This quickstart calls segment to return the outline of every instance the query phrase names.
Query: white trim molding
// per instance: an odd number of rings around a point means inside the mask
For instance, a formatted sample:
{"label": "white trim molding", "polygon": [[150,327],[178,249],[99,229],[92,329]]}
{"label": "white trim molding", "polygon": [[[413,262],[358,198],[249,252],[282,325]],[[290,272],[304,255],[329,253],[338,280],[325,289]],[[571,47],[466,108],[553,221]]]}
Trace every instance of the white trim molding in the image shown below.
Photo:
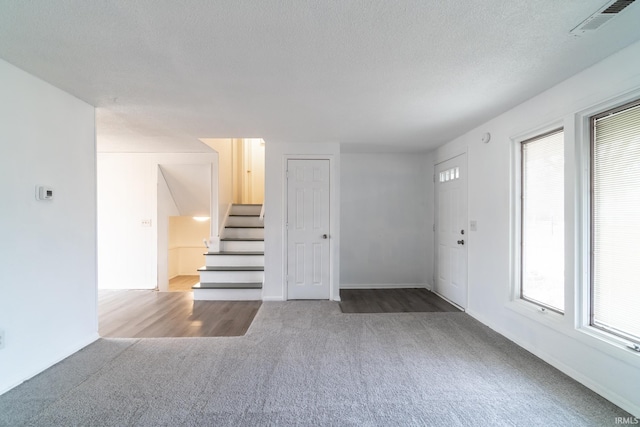
{"label": "white trim molding", "polygon": [[404,289],[419,288],[430,289],[426,283],[393,283],[391,284],[341,284],[339,289]]}
{"label": "white trim molding", "polygon": [[330,257],[329,266],[330,282],[328,299],[332,301],[339,301],[340,297],[339,292],[340,288],[339,281],[339,250],[338,252],[340,238],[339,229],[339,189],[337,182],[338,166],[334,154],[282,154],[282,199],[283,203],[282,210],[283,213],[281,226],[283,243],[282,248],[282,277],[284,278],[282,286],[282,294],[285,300],[288,300],[287,273],[287,229],[286,225],[287,219],[287,205],[288,201],[287,188],[287,174],[288,160],[329,160],[330,195],[329,203],[330,207]]}

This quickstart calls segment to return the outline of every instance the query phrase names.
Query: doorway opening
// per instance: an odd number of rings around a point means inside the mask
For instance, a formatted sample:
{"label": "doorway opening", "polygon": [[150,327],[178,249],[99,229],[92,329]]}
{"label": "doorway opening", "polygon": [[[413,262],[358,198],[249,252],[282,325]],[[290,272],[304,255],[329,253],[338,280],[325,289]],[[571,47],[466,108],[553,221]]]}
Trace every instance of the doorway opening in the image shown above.
{"label": "doorway opening", "polygon": [[205,256],[205,263],[197,270],[200,280],[193,288],[194,300],[261,300],[264,277],[264,211],[265,141],[259,138],[205,138],[200,140],[217,152],[217,163],[214,189],[212,215],[218,215],[211,223],[212,231]]}
{"label": "doorway opening", "polygon": [[197,277],[199,268],[204,264],[204,254],[206,250],[206,243],[212,234],[211,217],[214,213],[214,191],[215,182],[213,178],[214,164],[159,164],[158,168],[157,203],[157,213],[158,257],[157,266],[158,276],[157,287],[158,291],[191,290],[186,285]]}
{"label": "doorway opening", "polygon": [[[104,284],[100,298],[100,323],[101,335],[108,323],[103,314],[122,320],[123,328],[129,322],[139,323],[140,313],[134,313],[137,304],[128,297],[142,295],[149,299],[138,309],[143,310],[150,328],[154,327],[158,334],[168,333],[155,320],[165,319],[168,310],[195,323],[204,322],[198,328],[206,331],[212,325],[198,317],[189,317],[205,310],[208,314],[211,305],[197,300],[192,285],[200,281],[200,269],[206,265],[205,256],[212,248],[207,248],[213,241],[224,237],[225,223],[235,202],[264,203],[264,142],[260,139],[227,138],[227,139],[201,141],[213,149],[195,153],[102,153],[99,157],[99,237],[102,275],[98,282]],[[221,314],[207,317],[217,322],[238,319],[238,324],[249,325],[258,305],[258,301],[238,305],[239,309],[251,308],[239,314],[220,300]],[[234,220],[242,222],[229,227],[240,237],[230,238],[226,252],[246,250],[232,246],[242,244],[245,222],[254,220],[243,213]],[[242,258],[264,259],[255,253],[264,250],[254,236],[255,230],[251,230],[249,254],[244,254]],[[261,301],[262,281],[252,277],[246,282],[260,282],[257,289],[248,289]],[[175,303],[170,309],[155,304],[163,301]],[[257,267],[252,265],[252,275],[263,274]],[[237,334],[233,331],[220,330],[214,334]],[[223,256],[225,262],[233,259],[228,253]],[[193,217],[205,217],[199,224]],[[249,223],[249,228],[258,228]]]}
{"label": "doorway opening", "polygon": [[211,221],[209,217],[170,216],[168,226],[168,273],[169,281],[168,292],[191,292],[193,286],[199,282],[198,269],[205,265],[205,261],[203,240],[210,234],[210,225]]}
{"label": "doorway opening", "polygon": [[233,180],[233,194],[234,204],[257,204],[262,205],[264,201],[265,152],[265,143],[263,139],[259,138],[245,138],[241,139],[234,139]]}

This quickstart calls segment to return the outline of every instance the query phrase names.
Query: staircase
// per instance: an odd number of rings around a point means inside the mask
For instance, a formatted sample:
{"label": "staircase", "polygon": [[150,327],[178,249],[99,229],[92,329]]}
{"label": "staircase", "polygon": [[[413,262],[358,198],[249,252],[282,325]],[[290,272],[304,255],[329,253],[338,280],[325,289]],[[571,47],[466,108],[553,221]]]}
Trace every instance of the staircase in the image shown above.
{"label": "staircase", "polygon": [[220,244],[220,252],[209,252],[205,254],[206,265],[198,270],[200,275],[200,282],[193,287],[194,300],[261,300],[264,274],[264,230],[263,221],[260,217],[262,205],[237,204],[232,206]]}

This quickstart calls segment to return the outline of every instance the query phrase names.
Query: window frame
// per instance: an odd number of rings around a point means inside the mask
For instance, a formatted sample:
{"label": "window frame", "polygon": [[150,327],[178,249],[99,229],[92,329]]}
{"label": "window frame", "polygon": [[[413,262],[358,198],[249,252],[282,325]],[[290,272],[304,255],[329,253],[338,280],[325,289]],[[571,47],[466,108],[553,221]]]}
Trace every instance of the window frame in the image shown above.
{"label": "window frame", "polygon": [[[519,153],[520,163],[518,177],[520,206],[517,220],[519,223],[519,263],[518,268],[519,272],[518,297],[521,300],[534,305],[543,310],[548,310],[563,316],[566,308],[566,297],[564,298],[562,310],[534,299],[525,297],[524,292],[524,253],[523,248],[525,240],[524,236],[525,232],[525,199],[524,188],[525,182],[524,178],[525,166],[525,157],[523,153],[525,145],[559,133],[563,133],[563,154],[566,149],[565,144],[565,130],[563,125],[558,127],[539,133],[534,136],[519,140]],[[563,195],[566,185],[566,181],[563,176]],[[566,213],[563,209],[563,219],[566,219]],[[566,280],[566,276],[563,280],[563,287]],[[565,169],[563,164],[563,175],[565,174]],[[563,253],[566,253],[566,245],[565,245]]]}
{"label": "window frame", "polygon": [[565,331],[568,335],[608,355],[636,367],[640,360],[640,353],[629,350],[631,341],[590,325],[590,304],[591,256],[590,252],[591,228],[591,141],[590,118],[601,113],[620,107],[640,98],[640,88],[635,88],[595,102],[571,114],[568,118],[575,129],[573,153],[573,158],[575,173],[572,189],[575,193],[576,204],[573,217],[575,234],[572,244],[574,255],[574,263],[568,267],[575,269],[575,283],[574,310],[571,328]]}
{"label": "window frame", "polygon": [[587,214],[588,235],[584,243],[586,247],[588,255],[586,262],[588,266],[588,277],[586,281],[587,290],[586,295],[589,301],[586,301],[587,311],[583,317],[583,321],[586,320],[585,327],[591,328],[596,330],[600,333],[620,339],[632,345],[640,345],[640,339],[634,338],[624,332],[598,325],[594,323],[595,302],[594,293],[595,262],[594,261],[595,255],[594,251],[595,225],[593,219],[595,215],[594,193],[595,165],[595,134],[594,129],[597,120],[613,115],[631,108],[640,106],[640,95],[636,95],[632,100],[626,100],[623,104],[617,103],[615,105],[588,116],[588,129],[587,127],[588,136],[588,193],[586,206],[583,202],[582,207]]}
{"label": "window frame", "polygon": [[[506,307],[519,314],[546,325],[554,329],[567,332],[569,329],[567,323],[569,311],[566,289],[566,270],[565,273],[565,313],[561,313],[523,299],[521,293],[522,261],[522,186],[521,181],[523,164],[521,146],[522,142],[563,129],[565,133],[565,188],[566,190],[567,158],[567,134],[568,130],[566,116],[514,135],[510,137],[510,201],[510,213],[509,217],[510,225],[510,249],[509,272],[510,282]],[[565,237],[565,254],[567,250],[567,242]],[[565,208],[565,222],[568,213]]]}
{"label": "window frame", "polygon": [[[512,133],[509,137],[509,230],[509,262],[508,281],[504,289],[504,307],[530,322],[544,326],[557,333],[571,338],[585,345],[633,366],[640,366],[640,353],[629,350],[630,341],[590,326],[589,322],[590,262],[590,170],[590,117],[640,98],[640,85],[636,87],[605,98],[595,97],[581,105],[575,105],[573,109],[548,120]],[[519,180],[521,175],[520,142],[560,127],[564,128],[565,136],[565,316],[549,310],[545,310],[520,298],[520,227],[519,222],[521,205]]]}

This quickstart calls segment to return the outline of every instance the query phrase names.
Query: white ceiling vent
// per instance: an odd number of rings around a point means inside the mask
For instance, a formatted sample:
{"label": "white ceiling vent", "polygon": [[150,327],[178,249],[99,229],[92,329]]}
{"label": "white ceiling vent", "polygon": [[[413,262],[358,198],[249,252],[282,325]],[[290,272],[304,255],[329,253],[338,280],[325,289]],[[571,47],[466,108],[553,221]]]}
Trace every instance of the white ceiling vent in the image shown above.
{"label": "white ceiling vent", "polygon": [[595,31],[611,19],[636,0],[613,0],[606,4],[595,13],[590,16],[569,32],[575,36],[580,36],[586,33]]}

